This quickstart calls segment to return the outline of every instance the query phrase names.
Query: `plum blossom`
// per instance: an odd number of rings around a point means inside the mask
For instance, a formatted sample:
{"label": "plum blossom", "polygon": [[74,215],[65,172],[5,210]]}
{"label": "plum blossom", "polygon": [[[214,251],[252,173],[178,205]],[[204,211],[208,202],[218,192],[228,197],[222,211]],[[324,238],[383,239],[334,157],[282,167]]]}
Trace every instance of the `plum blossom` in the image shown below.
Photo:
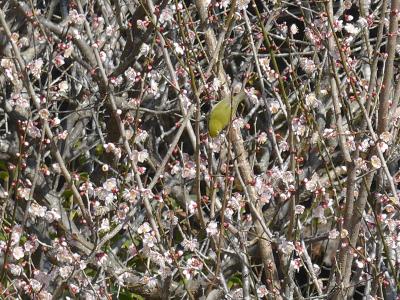
{"label": "plum blossom", "polygon": [[4,68],[5,72],[5,75],[9,78],[7,79],[13,80],[15,79],[14,76],[13,72],[14,68],[15,68],[12,60],[8,58],[3,58],[0,63],[1,67]]}
{"label": "plum blossom", "polygon": [[359,32],[361,30],[354,25],[350,23],[347,23],[344,27],[345,30],[351,35],[357,35]]}
{"label": "plum blossom", "polygon": [[[260,101],[257,90],[253,87],[250,88],[245,90],[246,97],[255,105],[259,104],[260,102],[262,103],[264,102]],[[240,91],[239,89],[238,93]],[[239,88],[240,90],[240,85]]]}
{"label": "plum blossom", "polygon": [[184,52],[184,47],[182,46],[178,43],[174,42],[173,44],[175,52],[179,55],[184,55],[185,51]]}
{"label": "plum blossom", "polygon": [[68,285],[70,292],[74,295],[78,294],[80,291],[80,290],[79,286],[76,285],[72,283]]}
{"label": "plum blossom", "polygon": [[380,134],[380,139],[384,142],[388,144],[389,144],[392,139],[392,134],[390,132],[386,131]]}
{"label": "plum blossom", "polygon": [[31,288],[33,292],[37,293],[41,290],[42,286],[42,285],[38,280],[34,279],[30,279],[29,282],[30,288]]}
{"label": "plum blossom", "polygon": [[19,110],[26,110],[30,108],[29,98],[28,100],[26,97],[27,96],[17,93],[12,93],[10,98],[9,101],[10,105],[14,107]]}
{"label": "plum blossom", "polygon": [[198,207],[196,202],[192,200],[191,200],[188,205],[188,209],[190,213],[190,214],[194,214],[196,212],[197,208]]}
{"label": "plum blossom", "polygon": [[306,189],[311,192],[315,192],[317,189],[319,185],[319,179],[320,181],[318,174],[314,173],[311,179],[310,180],[306,179],[304,179]]}
{"label": "plum blossom", "polygon": [[194,162],[190,161],[189,161],[185,163],[184,166],[182,173],[182,178],[190,179],[194,179],[196,176],[196,166]]}
{"label": "plum blossom", "polygon": [[321,103],[316,97],[315,93],[308,93],[305,98],[305,102],[307,106],[308,107],[313,108],[317,108]]}
{"label": "plum blossom", "polygon": [[218,78],[214,78],[212,82],[212,85],[211,85],[214,91],[218,91],[221,87],[221,82]]}
{"label": "plum blossom", "polygon": [[377,143],[377,147],[379,148],[382,153],[387,152],[385,151],[389,148],[387,143],[386,143],[382,141],[381,141]]}
{"label": "plum blossom", "polygon": [[48,120],[50,115],[50,112],[46,109],[41,109],[39,112],[39,117],[43,120]]}
{"label": "plum blossom", "polygon": [[244,119],[242,118],[238,118],[234,120],[233,119],[232,126],[233,127],[239,129],[244,127],[245,126]]}
{"label": "plum blossom", "polygon": [[72,273],[74,269],[72,266],[64,266],[59,269],[60,275],[64,280],[68,278]]}
{"label": "plum blossom", "polygon": [[140,20],[140,19],[136,21],[136,24],[138,28],[139,29],[143,31],[147,29],[147,27],[149,24],[150,23],[147,17],[146,16],[145,20]]}
{"label": "plum blossom", "polygon": [[76,9],[71,9],[69,12],[69,18],[70,22],[78,25],[82,25],[83,24],[85,20],[85,16],[83,14],[79,14]]}
{"label": "plum blossom", "polygon": [[104,188],[105,190],[110,192],[116,189],[117,187],[117,182],[116,178],[110,178],[108,179],[104,182],[102,186],[103,186],[103,190]]}
{"label": "plum blossom", "polygon": [[299,30],[296,24],[292,24],[290,27],[290,32],[292,35],[296,35],[299,31]]}
{"label": "plum blossom", "polygon": [[101,223],[100,228],[99,226],[99,231],[106,232],[110,230],[110,228],[109,219],[106,218],[102,220]]}
{"label": "plum blossom", "polygon": [[59,67],[65,64],[64,56],[59,54],[54,58],[54,64],[58,67]]}
{"label": "plum blossom", "polygon": [[237,4],[237,8],[240,12],[240,10],[245,10],[249,4],[250,2],[250,0],[238,0],[236,6]]}
{"label": "plum blossom", "polygon": [[302,115],[301,114],[300,118],[293,118],[292,121],[292,126],[294,134],[298,136],[302,136],[304,135],[306,130],[306,125],[305,127],[306,120],[304,116]]}
{"label": "plum blossom", "polygon": [[371,164],[373,168],[377,169],[381,168],[381,161],[378,156],[374,155],[371,158]]}
{"label": "plum blossom", "polygon": [[145,43],[143,43],[140,48],[139,57],[146,56],[147,56],[150,51],[150,49],[151,49],[149,45]]}
{"label": "plum blossom", "polygon": [[106,267],[105,266],[107,265],[108,261],[108,256],[107,254],[103,252],[98,252],[100,253],[97,253],[95,257],[96,257],[96,259],[98,266]]}
{"label": "plum blossom", "polygon": [[20,276],[22,274],[23,270],[21,266],[20,265],[10,264],[9,263],[8,267],[10,271],[13,276]]}
{"label": "plum blossom", "polygon": [[157,240],[155,236],[155,234],[153,231],[149,233],[145,233],[143,237],[143,247],[149,249],[154,247],[157,242]]}
{"label": "plum blossom", "polygon": [[340,234],[338,230],[334,229],[330,231],[329,232],[329,239],[337,239],[337,238]]}
{"label": "plum blossom", "polygon": [[171,8],[167,6],[167,7],[164,8],[159,17],[159,20],[160,24],[165,24],[163,23],[169,22],[173,20],[173,12]]}
{"label": "plum blossom", "polygon": [[134,82],[136,81],[138,75],[140,75],[140,73],[138,73],[131,67],[129,67],[124,73],[124,74],[129,81],[133,83]]}
{"label": "plum blossom", "polygon": [[297,258],[291,261],[291,265],[297,272],[299,271],[301,266],[302,266],[302,262],[300,258]]}
{"label": "plum blossom", "polygon": [[231,2],[230,0],[222,0],[220,1],[216,4],[220,7],[218,8],[225,9],[229,6],[229,5]]}
{"label": "plum blossom", "polygon": [[53,209],[46,211],[45,216],[44,215],[45,220],[49,223],[60,220],[61,217],[57,210],[55,208],[51,208]]}
{"label": "plum blossom", "polygon": [[51,300],[53,298],[51,294],[49,292],[41,290],[40,293],[37,294],[37,299],[40,300]]}
{"label": "plum blossom", "polygon": [[199,271],[203,268],[203,264],[198,258],[192,257],[193,258],[189,258],[187,262],[187,267],[184,269],[183,274],[185,275],[186,279],[190,279],[197,275]]}
{"label": "plum blossom", "polygon": [[305,209],[305,207],[301,205],[296,205],[295,208],[295,214],[303,214],[303,213]]}
{"label": "plum blossom", "polygon": [[99,33],[103,32],[104,28],[104,18],[100,16],[95,16],[92,21],[92,28],[93,28],[95,33],[99,34]]}
{"label": "plum blossom", "polygon": [[136,135],[135,139],[135,143],[141,143],[145,141],[148,137],[149,136],[147,131],[143,130],[142,130]]}
{"label": "plum blossom", "polygon": [[36,79],[40,79],[42,67],[44,63],[43,61],[44,60],[40,58],[38,59],[37,59],[28,64],[27,67],[31,72],[31,73]]}
{"label": "plum blossom", "polygon": [[43,206],[40,205],[35,202],[32,202],[28,210],[29,214],[33,217],[38,217],[42,218],[45,217],[46,211],[47,211],[47,207]]}
{"label": "plum blossom", "polygon": [[276,114],[280,109],[280,103],[278,101],[274,100],[275,101],[271,101],[270,104],[270,109],[272,114]]}
{"label": "plum blossom", "polygon": [[30,193],[31,189],[27,187],[20,187],[17,189],[17,193],[18,197],[22,198],[23,199],[28,200],[29,198]]}
{"label": "plum blossom", "polygon": [[279,245],[279,248],[281,252],[287,255],[291,254],[295,247],[293,243],[294,242],[288,241],[285,239],[283,239]]}
{"label": "plum blossom", "polygon": [[22,247],[17,246],[16,248],[15,246],[12,252],[13,256],[16,260],[18,260],[24,257],[24,249]]}
{"label": "plum blossom", "polygon": [[106,34],[107,36],[111,36],[117,31],[112,25],[108,25],[106,28]]}
{"label": "plum blossom", "polygon": [[304,57],[300,59],[300,66],[306,73],[306,74],[310,75],[314,74],[315,70],[316,70],[316,66],[313,60],[306,58],[304,58]]}
{"label": "plum blossom", "polygon": [[141,234],[150,232],[152,230],[150,224],[148,222],[144,222],[137,230],[138,234]]}
{"label": "plum blossom", "polygon": [[356,263],[357,267],[361,269],[364,268],[365,264],[364,261],[358,259],[357,261],[356,259]]}
{"label": "plum blossom", "polygon": [[124,190],[123,195],[123,199],[131,203],[135,203],[137,199],[138,193],[139,193],[136,189],[132,188],[130,190],[126,189]]}
{"label": "plum blossom", "polygon": [[211,221],[208,225],[206,229],[207,234],[211,236],[214,236],[218,234],[218,226],[217,222],[213,221]]}
{"label": "plum blossom", "polygon": [[340,233],[340,237],[343,239],[347,237],[348,237],[349,233],[348,230],[347,230],[343,228]]}
{"label": "plum blossom", "polygon": [[64,48],[64,58],[67,58],[71,57],[72,54],[74,50],[74,46],[73,46],[72,42],[70,42],[66,44]]}
{"label": "plum blossom", "polygon": [[183,242],[182,240],[182,246],[183,246],[185,250],[194,252],[198,247],[199,246],[198,242],[196,238],[194,238],[189,240],[187,239],[186,238]]}
{"label": "plum blossom", "polygon": [[369,149],[371,142],[370,144],[371,140],[369,138],[365,138],[365,140],[364,138],[358,146],[358,149],[363,152],[365,152]]}
{"label": "plum blossom", "polygon": [[138,158],[137,156],[138,161],[142,163],[148,159],[149,158],[149,154],[147,150],[145,149],[139,152],[138,153]]}

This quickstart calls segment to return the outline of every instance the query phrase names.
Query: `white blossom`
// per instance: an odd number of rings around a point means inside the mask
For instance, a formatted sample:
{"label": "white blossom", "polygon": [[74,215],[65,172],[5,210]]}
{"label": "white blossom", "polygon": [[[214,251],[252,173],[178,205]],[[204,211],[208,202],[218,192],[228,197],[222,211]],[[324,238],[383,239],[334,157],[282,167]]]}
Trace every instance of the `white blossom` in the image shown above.
{"label": "white blossom", "polygon": [[320,104],[321,103],[316,97],[315,93],[308,93],[305,98],[305,102],[307,106],[308,107],[313,108],[317,108]]}
{"label": "white blossom", "polygon": [[294,35],[298,33],[299,31],[299,30],[296,24],[292,24],[290,27],[290,31],[292,35]]}
{"label": "white blossom", "polygon": [[23,248],[18,246],[19,247],[15,247],[12,252],[13,256],[16,260],[18,260],[24,257],[24,250]]}
{"label": "white blossom", "polygon": [[28,210],[29,213],[34,217],[38,217],[42,218],[45,217],[45,214],[47,210],[47,207],[43,206],[40,205],[34,202],[32,202]]}
{"label": "white blossom", "polygon": [[170,7],[169,8],[168,6],[164,8],[160,15],[159,20],[160,24],[164,24],[166,22],[172,21],[173,19],[173,12]]}
{"label": "white blossom", "polygon": [[9,264],[8,267],[10,271],[13,276],[20,276],[23,270],[21,266],[19,265],[13,264]]}
{"label": "white blossom", "polygon": [[151,227],[149,223],[148,222],[144,222],[137,230],[137,233],[140,234],[147,233],[151,231]]}
{"label": "white blossom", "polygon": [[301,205],[296,205],[295,208],[295,214],[303,214],[303,213],[305,209],[305,207]]}
{"label": "white blossom", "polygon": [[29,282],[29,283],[31,287],[33,292],[37,293],[41,290],[42,286],[42,285],[38,280],[34,279],[30,279]]}
{"label": "white blossom", "polygon": [[59,269],[60,275],[64,280],[68,278],[72,273],[74,269],[72,266],[64,266]]}
{"label": "white blossom", "polygon": [[361,30],[352,24],[350,23],[349,23],[345,25],[344,28],[350,35],[354,35],[359,34],[357,33]]}
{"label": "white blossom", "polygon": [[85,15],[81,14],[78,13],[75,9],[71,9],[69,12],[69,20],[73,23],[77,24],[78,25],[82,25],[84,23],[85,19]]}
{"label": "white blossom", "polygon": [[371,164],[373,168],[378,169],[381,167],[381,161],[378,156],[374,155],[371,158]]}
{"label": "white blossom", "polygon": [[137,78],[138,74],[132,67],[129,67],[124,73],[126,77],[130,82],[135,82],[136,80],[136,76]]}
{"label": "white blossom", "polygon": [[237,4],[237,8],[239,11],[242,10],[246,9],[250,2],[250,0],[238,0],[236,6]]}
{"label": "white blossom", "polygon": [[217,235],[218,233],[218,225],[215,221],[211,221],[208,225],[206,229],[207,234],[211,236]]}
{"label": "white blossom", "polygon": [[50,112],[46,109],[41,109],[39,112],[39,114],[40,118],[44,120],[48,120],[50,115]]}
{"label": "white blossom", "polygon": [[43,65],[43,61],[40,57],[39,59],[37,59],[28,64],[28,66],[27,66],[30,70],[32,75],[37,79],[40,79],[42,67]]}
{"label": "white blossom", "polygon": [[101,224],[99,230],[100,231],[106,232],[110,230],[109,218],[108,220],[108,218],[104,218],[101,222]]}

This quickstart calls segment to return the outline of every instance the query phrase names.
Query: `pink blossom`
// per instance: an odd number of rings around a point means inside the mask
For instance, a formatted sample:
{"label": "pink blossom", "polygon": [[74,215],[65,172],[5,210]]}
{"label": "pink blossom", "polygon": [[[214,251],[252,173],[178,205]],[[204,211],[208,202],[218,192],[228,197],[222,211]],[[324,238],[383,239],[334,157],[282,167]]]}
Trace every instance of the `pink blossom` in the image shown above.
{"label": "pink blossom", "polygon": [[59,67],[65,64],[64,56],[63,56],[59,54],[54,58],[54,64],[58,67]]}

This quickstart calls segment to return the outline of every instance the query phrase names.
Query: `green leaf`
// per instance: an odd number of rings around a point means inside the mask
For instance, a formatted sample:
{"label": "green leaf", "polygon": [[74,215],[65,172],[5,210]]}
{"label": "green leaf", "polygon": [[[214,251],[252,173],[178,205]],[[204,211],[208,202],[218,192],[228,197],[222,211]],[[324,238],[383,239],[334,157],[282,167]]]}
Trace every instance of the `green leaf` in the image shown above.
{"label": "green leaf", "polygon": [[73,194],[72,190],[68,189],[67,189],[63,192],[63,196],[67,199],[68,199],[73,196]]}
{"label": "green leaf", "polygon": [[[118,299],[121,300],[143,300],[145,299],[141,296],[132,292],[127,291],[123,291],[119,293],[119,295]],[[117,296],[116,294],[115,296]]]}
{"label": "green leaf", "polygon": [[8,171],[0,171],[0,179],[4,180],[8,180],[9,176],[9,175]]}
{"label": "green leaf", "polygon": [[234,286],[242,286],[241,275],[237,273],[231,277],[228,281],[227,284],[229,289],[230,289]]}
{"label": "green leaf", "polygon": [[95,152],[96,156],[100,156],[104,153],[104,149],[102,144],[98,144],[95,149]]}
{"label": "green leaf", "polygon": [[83,173],[80,173],[80,180],[85,181],[87,181],[89,178],[89,173],[85,172],[81,172]]}
{"label": "green leaf", "polygon": [[132,240],[127,240],[122,244],[121,248],[126,249],[128,249],[131,244],[132,244]]}
{"label": "green leaf", "polygon": [[7,165],[5,161],[1,160],[0,163],[0,170],[8,170]]}

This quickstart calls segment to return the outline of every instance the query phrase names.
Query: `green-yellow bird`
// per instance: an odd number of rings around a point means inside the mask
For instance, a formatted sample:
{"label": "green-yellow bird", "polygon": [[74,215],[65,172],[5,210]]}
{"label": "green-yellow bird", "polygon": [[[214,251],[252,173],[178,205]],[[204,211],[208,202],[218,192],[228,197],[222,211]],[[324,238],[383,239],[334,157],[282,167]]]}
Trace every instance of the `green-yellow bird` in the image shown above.
{"label": "green-yellow bird", "polygon": [[237,108],[241,101],[245,99],[246,95],[245,91],[243,90],[236,95],[232,97],[227,97],[222,100],[215,105],[210,113],[208,127],[210,137],[216,137],[229,123],[235,116]]}

